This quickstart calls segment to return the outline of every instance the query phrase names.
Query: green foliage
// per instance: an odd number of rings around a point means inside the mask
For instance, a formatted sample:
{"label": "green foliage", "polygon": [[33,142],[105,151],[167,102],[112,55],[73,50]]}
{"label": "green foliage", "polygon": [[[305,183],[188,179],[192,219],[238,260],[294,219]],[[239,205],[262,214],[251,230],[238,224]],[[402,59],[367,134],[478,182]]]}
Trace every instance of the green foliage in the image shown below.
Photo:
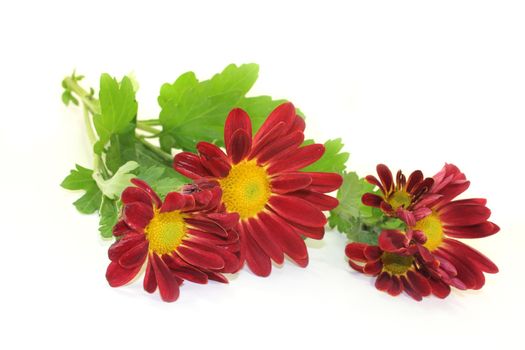
{"label": "green foliage", "polygon": [[188,179],[181,178],[181,176],[171,168],[160,166],[152,166],[150,167],[146,167],[140,168],[137,174],[138,178],[148,183],[162,199],[170,192],[177,191],[185,184],[191,181]]}
{"label": "green foliage", "polygon": [[328,220],[330,228],[335,228],[339,231],[346,234],[349,240],[371,244],[377,244],[377,239],[382,229],[403,229],[404,225],[402,221],[397,219],[386,217],[379,209],[367,206],[362,203],[361,198],[364,193],[370,192],[374,192],[374,186],[370,184],[353,172],[343,174],[344,181],[338,192],[337,197],[340,202],[339,206],[330,212],[330,216]]}
{"label": "green foliage", "polygon": [[107,74],[102,74],[100,81],[99,99],[100,103],[101,115],[94,115],[93,122],[100,140],[95,145],[95,152],[100,154],[112,135],[124,133],[135,128],[135,119],[137,112],[138,106],[135,100],[135,93],[132,81],[128,77],[124,77],[119,85],[116,79]]}
{"label": "green foliage", "polygon": [[[337,139],[329,140],[324,143],[325,148],[325,152],[322,157],[318,161],[303,169],[303,171],[316,172],[332,172],[341,174],[345,171],[346,167],[346,163],[349,157],[349,153],[345,152],[341,152],[344,145],[342,142],[341,137]],[[314,143],[313,140],[305,140],[305,145]]]}
{"label": "green foliage", "polygon": [[112,228],[116,223],[118,219],[119,207],[117,201],[109,199],[108,197],[104,196],[102,199],[102,201],[99,212],[100,217],[99,226],[99,231],[102,237],[108,238],[112,237]]}
{"label": "green foliage", "polygon": [[76,164],[76,169],[71,171],[69,175],[65,178],[61,184],[63,188],[71,190],[82,190],[86,192],[79,199],[73,203],[79,212],[86,214],[91,214],[97,211],[100,207],[102,199],[102,194],[92,176],[94,171]]}
{"label": "green foliage", "polygon": [[125,188],[131,185],[130,180],[137,176],[131,172],[139,167],[138,163],[133,161],[129,161],[121,166],[110,179],[104,179],[101,175],[97,173],[93,175],[93,177],[104,196],[112,200],[118,199]]}

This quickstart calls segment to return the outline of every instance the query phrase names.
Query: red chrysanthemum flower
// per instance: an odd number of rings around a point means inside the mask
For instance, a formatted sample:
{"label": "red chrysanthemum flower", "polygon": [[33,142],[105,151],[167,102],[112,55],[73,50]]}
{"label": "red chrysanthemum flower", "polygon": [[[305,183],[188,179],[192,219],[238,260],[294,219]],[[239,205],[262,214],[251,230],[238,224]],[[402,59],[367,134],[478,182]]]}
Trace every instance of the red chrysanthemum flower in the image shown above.
{"label": "red chrysanthemum flower", "polygon": [[457,280],[467,289],[480,289],[485,283],[484,273],[498,273],[498,268],[494,263],[478,251],[459,241],[455,238],[465,239],[480,238],[492,235],[499,231],[499,227],[488,220],[491,214],[490,209],[486,207],[486,199],[479,198],[455,200],[458,195],[466,191],[470,184],[463,173],[455,166],[451,164],[446,164],[443,169],[434,176],[434,185],[417,206],[423,205],[430,210],[430,214],[421,219],[414,218],[409,215],[402,217],[410,228],[424,233],[426,237],[425,247],[442,262],[452,265],[457,271]]}
{"label": "red chrysanthemum flower", "polygon": [[368,275],[377,276],[375,285],[378,290],[386,292],[393,296],[397,296],[404,291],[414,299],[418,301],[431,294],[443,298],[447,296],[450,288],[440,280],[427,277],[419,268],[420,255],[416,245],[410,244],[413,234],[415,241],[422,238],[413,231],[406,233],[396,230],[383,230],[379,237],[377,246],[354,242],[347,245],[345,251],[351,267],[357,271]]}
{"label": "red chrysanthemum flower", "polygon": [[300,147],[304,140],[304,121],[296,115],[295,108],[291,103],[285,103],[274,110],[253,138],[251,121],[247,113],[240,109],[233,109],[228,116],[225,124],[224,139],[226,147],[226,155],[219,147],[202,141],[197,145],[198,155],[186,152],[175,155],[174,168],[184,175],[193,179],[205,179],[221,188],[223,205],[226,212],[239,214],[241,220],[237,227],[241,241],[241,261],[245,260],[252,271],[258,276],[268,276],[271,271],[271,259],[279,264],[284,262],[284,253],[304,268],[308,262],[308,254],[302,236],[318,239],[323,238],[326,219],[322,211],[334,209],[338,204],[337,199],[324,194],[338,189],[342,182],[342,177],[336,173],[304,172],[300,170],[318,160],[324,154],[324,145],[316,144]]}
{"label": "red chrysanthemum flower", "polygon": [[220,202],[220,189],[193,191],[189,194],[173,192],[168,194],[163,202],[153,190],[144,182],[133,178],[132,182],[135,186],[126,188],[121,197],[123,205],[121,217],[112,232],[118,239],[109,249],[108,254],[111,262],[107,269],[106,278],[112,287],[121,286],[133,280],[146,262],[146,270],[143,284],[146,291],[152,294],[158,286],[162,300],[169,302],[175,301],[179,294],[179,286],[184,280],[205,284],[209,279],[227,283],[227,279],[221,274],[235,271],[238,265],[238,252],[240,248],[237,231],[233,230],[239,219],[238,214],[220,213],[215,211]]}
{"label": "red chrysanthemum flower", "polygon": [[[396,180],[394,181],[392,173],[388,167],[382,163],[377,166],[377,172],[379,176],[379,180],[374,176],[370,175],[365,178],[368,182],[378,187],[382,195],[367,193],[363,195],[362,202],[366,205],[379,208],[388,215],[393,216],[397,216],[398,211],[412,211],[419,201],[424,193],[428,192],[434,181],[432,178],[424,178],[420,170],[415,171],[406,179],[405,175],[399,170],[396,175]],[[423,216],[428,213],[419,211],[414,214],[418,216]]]}
{"label": "red chrysanthemum flower", "polygon": [[[498,267],[480,252],[453,238],[481,238],[497,233],[500,227],[488,220],[491,213],[486,206],[486,199],[470,199],[454,200],[457,196],[465,191],[471,184],[456,166],[448,164],[429,181],[425,180],[421,182],[431,183],[431,187],[413,196],[403,194],[405,202],[396,208],[385,194],[384,198],[370,194],[363,195],[363,203],[376,207],[386,208],[386,212],[403,220],[407,225],[408,231],[415,234],[391,241],[390,249],[397,249],[413,257],[414,266],[432,285],[433,293],[443,298],[449,294],[451,286],[461,289],[480,289],[485,283],[484,273],[497,273]],[[378,169],[382,182],[374,181],[372,176],[370,182],[378,185],[383,193],[389,193],[383,188],[389,188],[389,172],[385,166],[379,165]],[[415,179],[423,179],[422,174],[418,174]],[[397,199],[392,202],[395,204],[401,202]]]}

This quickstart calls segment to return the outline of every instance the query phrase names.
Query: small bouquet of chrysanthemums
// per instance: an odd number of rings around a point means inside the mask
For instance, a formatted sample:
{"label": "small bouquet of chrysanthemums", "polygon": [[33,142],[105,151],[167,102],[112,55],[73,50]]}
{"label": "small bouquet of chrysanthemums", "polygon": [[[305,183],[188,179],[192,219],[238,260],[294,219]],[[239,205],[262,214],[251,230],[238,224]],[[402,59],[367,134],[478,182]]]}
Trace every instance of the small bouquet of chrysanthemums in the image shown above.
{"label": "small bouquet of chrysanthemums", "polygon": [[63,103],[82,106],[88,136],[92,142],[94,155],[93,170],[77,165],[61,184],[65,189],[86,191],[74,204],[81,213],[98,213],[100,217],[99,231],[104,238],[115,239],[108,252],[110,262],[105,276],[113,288],[127,284],[145,268],[143,286],[150,294],[158,290],[163,301],[175,301],[179,295],[179,286],[185,281],[204,284],[211,280],[228,283],[225,274],[238,272],[246,264],[254,274],[265,277],[271,273],[272,263],[283,264],[285,255],[302,267],[308,266],[308,253],[304,238],[323,239],[326,224],[346,234],[351,242],[346,246],[346,254],[353,269],[376,277],[376,287],[393,295],[405,292],[418,301],[431,294],[444,299],[450,292],[450,287],[461,289],[480,289],[485,283],[484,273],[497,273],[496,265],[479,252],[456,239],[486,237],[499,231],[498,226],[488,220],[490,215],[485,199],[455,199],[470,186],[464,174],[454,165],[448,164],[432,178],[424,178],[422,171],[415,171],[407,179],[400,170],[394,178],[387,166],[380,164],[377,168],[379,179],[373,176],[361,178],[354,172],[345,171],[349,154],[342,151],[341,139],[328,140],[323,145],[304,138],[305,122],[303,113],[289,102],[265,96],[246,96],[258,77],[258,66],[254,64],[230,65],[209,80],[199,81],[193,72],[184,73],[174,83],[162,85],[158,100],[161,110],[158,119],[138,119],[135,95],[139,86],[133,77],[126,76],[120,82],[106,74],[102,74],[97,99],[94,89],[85,90],[80,84],[83,77],[74,73],[63,81]]}

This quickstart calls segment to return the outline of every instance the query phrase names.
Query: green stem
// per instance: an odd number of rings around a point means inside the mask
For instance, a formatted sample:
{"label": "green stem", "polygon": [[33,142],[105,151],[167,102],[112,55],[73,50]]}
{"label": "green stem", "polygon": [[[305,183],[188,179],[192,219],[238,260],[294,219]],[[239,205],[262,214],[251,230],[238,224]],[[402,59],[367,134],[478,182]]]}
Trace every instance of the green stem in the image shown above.
{"label": "green stem", "polygon": [[149,132],[153,134],[158,134],[160,131],[158,129],[143,123],[143,121],[137,121],[137,126],[136,124],[137,129],[138,129]]}
{"label": "green stem", "polygon": [[137,122],[144,125],[157,126],[161,125],[161,124],[159,119],[149,119],[147,120],[141,120]]}
{"label": "green stem", "polygon": [[[92,121],[90,115],[90,111],[88,107],[84,102],[83,104],[83,110],[84,120],[87,132],[88,138],[92,147],[93,147],[97,140],[92,124]],[[100,154],[94,154],[94,172],[101,172],[105,180],[109,178],[109,173],[105,166],[105,165]]]}
{"label": "green stem", "polygon": [[158,147],[145,140],[143,136],[137,135],[138,140],[147,148],[166,161],[172,163],[173,159],[171,155],[163,151]]}
{"label": "green stem", "polygon": [[66,77],[64,80],[64,84],[81,99],[84,104],[89,110],[93,114],[101,114],[99,102],[93,98],[91,94],[81,87],[78,82],[70,77]]}

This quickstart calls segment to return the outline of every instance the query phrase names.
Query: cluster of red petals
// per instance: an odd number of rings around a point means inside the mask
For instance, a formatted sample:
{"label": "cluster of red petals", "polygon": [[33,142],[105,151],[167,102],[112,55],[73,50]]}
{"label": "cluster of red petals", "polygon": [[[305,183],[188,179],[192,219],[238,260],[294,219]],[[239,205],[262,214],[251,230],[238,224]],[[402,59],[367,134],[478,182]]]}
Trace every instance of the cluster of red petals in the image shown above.
{"label": "cluster of red petals", "polygon": [[491,260],[478,251],[454,238],[467,239],[487,237],[499,232],[499,227],[489,220],[491,213],[490,209],[486,207],[486,199],[476,198],[455,200],[455,198],[467,190],[470,184],[465,175],[454,165],[446,164],[441,171],[434,176],[434,184],[429,193],[431,200],[427,202],[426,206],[439,217],[442,225],[444,238],[441,245],[432,251],[433,255],[439,259],[448,263],[457,270],[456,279],[465,287],[462,289],[480,289],[485,283],[484,273],[498,273],[498,268]]}
{"label": "cluster of red petals", "polygon": [[[430,190],[434,182],[433,178],[425,178],[420,170],[413,171],[407,179],[400,169],[397,173],[395,182],[391,171],[385,164],[380,164],[376,167],[379,179],[372,175],[368,175],[365,179],[370,183],[378,187],[382,195],[367,193],[363,195],[362,202],[366,205],[376,207],[382,209],[386,214],[395,216],[397,212],[404,210],[410,210],[418,203],[422,196]],[[393,195],[400,192],[405,193],[410,197],[410,203],[402,208],[393,208],[389,201]]]}
{"label": "cluster of red petals", "polygon": [[[220,202],[220,190],[192,191],[188,194],[172,192],[167,195],[164,201],[144,182],[138,179],[132,179],[134,186],[125,189],[121,198],[123,205],[121,217],[112,232],[118,239],[110,248],[108,254],[111,262],[107,269],[106,278],[112,287],[121,286],[131,281],[146,263],[146,269],[143,285],[146,292],[153,293],[158,287],[162,299],[168,302],[175,301],[179,295],[179,287],[184,280],[204,284],[211,280],[227,283],[227,279],[221,273],[234,272],[238,267],[238,253],[240,248],[237,231],[233,230],[238,220],[238,215],[217,212],[216,208]],[[154,215],[155,210],[165,213],[177,210],[183,213],[187,231],[180,244],[173,252],[160,255],[151,250],[145,233],[145,229]]]}
{"label": "cluster of red petals", "polygon": [[[413,194],[416,199],[409,207],[394,211],[384,210],[403,220],[408,228],[406,232],[384,230],[378,238],[378,246],[372,246],[360,243],[350,243],[345,250],[351,267],[360,272],[377,276],[376,287],[393,295],[398,295],[403,289],[416,300],[431,294],[441,298],[448,296],[451,286],[460,289],[480,289],[485,283],[484,273],[498,273],[498,268],[494,263],[480,252],[454,238],[480,238],[492,235],[499,231],[499,227],[488,220],[491,214],[484,199],[454,199],[459,195],[466,191],[470,184],[463,173],[454,165],[446,164],[443,169],[432,178],[431,187],[423,192],[409,190],[410,177],[407,182],[406,191]],[[424,219],[429,215],[433,215],[439,222],[442,233],[439,245],[430,250],[424,246],[427,236],[424,231],[414,230],[420,220]],[[393,274],[384,270],[381,258],[385,252],[411,258],[413,263],[405,274]],[[390,177],[386,167],[379,165],[378,170],[381,182],[370,176],[369,181],[377,185],[386,197],[380,200],[388,198]],[[371,199],[373,195],[368,194],[363,197],[363,203],[377,207],[386,208],[377,198]],[[417,174],[415,178],[421,180],[424,176]]]}
{"label": "cluster of red petals", "polygon": [[252,125],[249,116],[242,109],[233,109],[227,118],[224,133],[226,153],[212,143],[200,142],[197,146],[198,154],[183,152],[176,155],[174,161],[174,169],[188,177],[202,181],[206,179],[212,183],[228,175],[232,166],[244,160],[255,160],[258,165],[265,168],[271,180],[271,195],[265,207],[255,216],[241,220],[236,228],[240,234],[241,246],[241,260],[246,261],[251,270],[258,276],[269,276],[272,267],[271,260],[280,264],[284,262],[284,253],[302,267],[308,265],[308,253],[302,236],[320,240],[323,236],[326,219],[322,211],[334,209],[338,204],[338,200],[325,194],[338,189],[342,182],[342,177],[336,173],[304,172],[301,169],[317,161],[324,154],[324,146],[320,144],[313,144],[301,147],[304,140],[305,122],[296,114],[295,107],[290,103],[285,103],[276,108],[268,117],[256,134],[252,137]]}
{"label": "cluster of red petals", "polygon": [[[445,298],[450,292],[450,287],[443,280],[430,276],[424,264],[434,263],[434,259],[421,244],[425,239],[421,232],[411,231],[405,233],[395,230],[383,230],[379,237],[377,246],[354,242],[347,245],[345,252],[349,260],[350,266],[357,271],[373,276],[377,276],[375,285],[378,290],[384,291],[393,296],[397,296],[404,291],[415,300],[420,301],[425,297],[432,294],[440,298]],[[395,273],[384,268],[384,253],[403,258],[407,258],[413,260],[405,273]]]}

